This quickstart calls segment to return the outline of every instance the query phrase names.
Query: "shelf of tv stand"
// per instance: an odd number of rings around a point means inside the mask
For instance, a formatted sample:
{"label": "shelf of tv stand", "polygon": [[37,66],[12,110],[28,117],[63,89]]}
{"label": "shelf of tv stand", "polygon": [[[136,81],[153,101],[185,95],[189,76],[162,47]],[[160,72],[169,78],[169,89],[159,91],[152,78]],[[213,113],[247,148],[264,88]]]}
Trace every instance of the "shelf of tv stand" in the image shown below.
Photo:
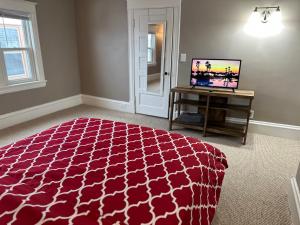
{"label": "shelf of tv stand", "polygon": [[223,90],[219,89],[210,89],[186,87],[176,87],[171,90],[175,91],[175,90],[181,93],[190,94],[197,94],[213,96],[224,97],[231,97],[250,98],[254,98],[254,91],[250,90],[237,90],[233,91],[230,89]]}
{"label": "shelf of tv stand", "polygon": [[208,133],[213,132],[211,133],[215,133],[227,135],[238,137],[244,137],[246,130],[246,124],[241,124],[226,122],[227,123],[215,124],[208,124],[206,129]]}
{"label": "shelf of tv stand", "polygon": [[[203,135],[205,136],[209,133],[213,133],[234,136],[243,138],[243,144],[246,144],[246,141],[249,123],[251,108],[254,97],[254,91],[239,90],[234,92],[231,91],[202,89],[186,87],[176,87],[171,90],[171,101],[170,108],[171,106],[169,121],[170,119],[170,131],[173,124],[182,127],[203,131]],[[177,116],[181,115],[181,107],[184,105],[194,106],[198,108],[198,113],[202,113],[204,117],[204,123],[202,124],[190,122],[182,122],[179,118],[173,119],[174,115],[174,108],[177,104]],[[245,124],[240,124],[227,122],[226,117],[227,113],[233,111],[241,117],[245,119]],[[229,104],[229,98],[242,98],[249,101],[248,105]],[[198,96],[198,100],[193,100],[185,98],[182,98],[185,94]]]}
{"label": "shelf of tv stand", "polygon": [[180,99],[182,100],[178,100],[173,103],[177,105],[179,104],[184,105],[188,105],[200,107],[206,108],[206,105],[207,103],[203,101],[192,100],[186,99]]}
{"label": "shelf of tv stand", "polygon": [[173,124],[176,124],[181,126],[182,127],[193,129],[203,131],[204,129],[204,125],[202,124],[198,124],[186,122],[181,121],[179,118],[175,118],[177,119],[173,120]]}
{"label": "shelf of tv stand", "polygon": [[[213,103],[208,107],[211,109],[234,111],[238,111],[247,112],[249,111],[249,107],[246,105],[225,104],[223,104]],[[179,105],[177,104],[183,105],[187,105],[196,106],[202,108],[206,108],[207,102],[194,100],[185,99],[181,99],[174,102],[174,104]]]}
{"label": "shelf of tv stand", "polygon": [[[240,124],[228,122],[220,124],[209,123],[207,126],[206,131],[209,133],[215,133],[233,136],[238,137],[242,137],[246,134],[245,133],[246,124]],[[204,129],[204,124],[198,124],[186,122],[184,122],[176,118],[177,119],[173,120],[173,124],[181,126],[181,127],[193,129],[203,131]]]}

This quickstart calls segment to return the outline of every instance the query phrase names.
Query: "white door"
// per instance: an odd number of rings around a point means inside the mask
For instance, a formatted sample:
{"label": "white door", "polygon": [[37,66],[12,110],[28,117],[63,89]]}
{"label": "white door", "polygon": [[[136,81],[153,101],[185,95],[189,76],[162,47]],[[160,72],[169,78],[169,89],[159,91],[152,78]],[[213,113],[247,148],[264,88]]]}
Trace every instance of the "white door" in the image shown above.
{"label": "white door", "polygon": [[170,84],[171,80],[172,56],[173,14],[173,8],[162,8],[160,9],[140,9],[134,10],[134,16],[135,24],[134,28],[135,62],[135,86],[136,108],[137,113],[167,118],[168,116]]}

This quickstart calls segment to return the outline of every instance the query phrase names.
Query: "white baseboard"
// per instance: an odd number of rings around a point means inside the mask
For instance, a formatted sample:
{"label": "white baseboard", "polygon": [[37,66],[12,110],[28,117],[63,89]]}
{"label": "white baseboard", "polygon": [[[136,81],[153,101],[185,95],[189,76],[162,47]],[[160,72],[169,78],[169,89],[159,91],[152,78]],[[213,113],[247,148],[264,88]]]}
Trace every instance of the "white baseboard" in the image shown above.
{"label": "white baseboard", "polygon": [[[82,104],[84,104],[118,111],[131,113],[135,113],[135,109],[133,103],[121,101],[98,97],[87,95],[78,95],[44,104],[37,106],[14,112],[6,114],[0,115],[0,129],[3,129],[12,126],[56,112]],[[249,132],[262,133],[268,135],[291,138],[296,138],[300,139],[300,126],[289,125],[285,124],[274,123],[262,121],[250,120]],[[232,122],[239,123],[246,121],[235,118],[227,118],[227,120]]]}
{"label": "white baseboard", "polygon": [[6,114],[0,115],[0,130],[6,128],[25,122],[63,110],[76,106],[83,104],[119,111],[131,113],[134,113],[134,107],[132,103],[126,102],[109,99],[98,97],[86,95],[78,95],[74,96],[55,101],[25,109]]}
{"label": "white baseboard", "polygon": [[81,95],[78,95],[70,97],[51,102],[40,105],[25,109],[10,113],[0,115],[0,129],[8,128],[9,127],[25,122],[44,116],[52,113],[73,107],[82,104],[82,102]]}
{"label": "white baseboard", "polygon": [[[250,120],[249,125],[249,132],[256,133],[264,134],[272,136],[281,137],[292,139],[300,139],[300,126],[276,123],[268,122],[264,121]],[[244,119],[230,117],[226,117],[226,121],[241,124],[243,124],[247,121]],[[176,109],[173,114],[175,118],[176,117],[177,113]]]}
{"label": "white baseboard", "polygon": [[[250,132],[266,134],[268,135],[275,136],[291,138],[296,139],[300,139],[300,126],[276,123],[261,121],[254,120],[250,120],[249,130]],[[229,117],[225,119],[230,122],[239,123],[243,123],[246,121],[243,119]]]}
{"label": "white baseboard", "polygon": [[134,105],[129,102],[127,102],[115,100],[104,98],[87,95],[82,95],[82,103],[88,105],[114,110],[123,112],[134,113]]}
{"label": "white baseboard", "polygon": [[296,178],[292,177],[294,178],[291,178],[291,183],[288,195],[289,195],[289,203],[292,219],[293,225],[300,225],[300,195],[299,188],[297,184]]}

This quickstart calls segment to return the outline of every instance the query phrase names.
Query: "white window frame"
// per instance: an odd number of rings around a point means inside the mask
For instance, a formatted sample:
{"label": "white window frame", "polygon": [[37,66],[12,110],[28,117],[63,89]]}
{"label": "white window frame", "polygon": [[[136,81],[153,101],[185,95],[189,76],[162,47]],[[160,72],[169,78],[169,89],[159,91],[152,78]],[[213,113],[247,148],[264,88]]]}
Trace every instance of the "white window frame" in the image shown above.
{"label": "white window frame", "polygon": [[[156,34],[154,33],[148,33],[148,37],[150,35],[155,38],[152,39],[152,43],[150,44],[154,45],[154,46],[150,48],[148,46],[147,51],[147,55],[148,53],[148,50],[150,50],[152,51],[152,60],[151,62],[147,62],[148,66],[155,66],[157,64],[156,57]],[[148,55],[147,56],[147,60],[148,59]]]}
{"label": "white window frame", "polygon": [[[3,94],[21,91],[31,89],[45,87],[47,82],[45,79],[40,43],[39,39],[36,12],[36,3],[19,0],[0,0],[0,10],[8,11],[12,11],[15,13],[28,16],[30,23],[29,30],[31,37],[32,47],[32,53],[30,59],[30,64],[32,67],[32,79],[20,80],[17,82],[9,82],[6,76],[4,74],[6,73],[0,73],[0,95]],[[17,51],[21,49],[16,48]],[[4,65],[1,66],[4,68]],[[3,60],[0,61],[4,62]]]}

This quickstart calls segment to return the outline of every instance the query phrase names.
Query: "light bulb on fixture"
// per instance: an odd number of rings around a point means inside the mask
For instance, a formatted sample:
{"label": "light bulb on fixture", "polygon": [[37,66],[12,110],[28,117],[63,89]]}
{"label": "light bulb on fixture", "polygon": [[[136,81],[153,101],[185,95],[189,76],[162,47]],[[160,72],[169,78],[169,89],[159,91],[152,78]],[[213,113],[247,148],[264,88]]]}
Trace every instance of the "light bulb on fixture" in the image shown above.
{"label": "light bulb on fixture", "polygon": [[252,13],[245,27],[245,32],[250,35],[252,36],[261,37],[266,37],[273,36],[280,33],[283,29],[281,12],[279,6],[277,7],[256,7],[254,11]]}

